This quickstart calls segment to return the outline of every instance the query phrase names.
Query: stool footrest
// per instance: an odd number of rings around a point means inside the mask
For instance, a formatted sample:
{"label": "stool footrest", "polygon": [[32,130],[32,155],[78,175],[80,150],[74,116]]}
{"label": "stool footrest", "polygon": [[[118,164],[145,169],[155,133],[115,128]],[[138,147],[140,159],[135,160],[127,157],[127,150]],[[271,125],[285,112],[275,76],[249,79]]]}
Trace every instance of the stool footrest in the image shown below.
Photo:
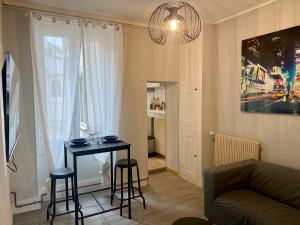
{"label": "stool footrest", "polygon": [[[140,190],[136,187],[131,187],[131,188],[136,190],[138,191]],[[115,190],[115,192],[123,190],[121,189],[122,188],[119,188]],[[123,189],[124,191],[124,189],[128,189],[128,185],[127,187],[123,187]]]}
{"label": "stool footrest", "polygon": [[[73,213],[76,211],[74,210],[70,210],[65,212],[55,214],[54,216],[57,217],[57,216],[61,216]],[[52,218],[53,216],[53,215],[50,211],[49,214]]]}
{"label": "stool footrest", "polygon": [[[141,198],[144,196],[140,195],[136,195],[136,196],[129,198],[132,199]],[[121,199],[117,196],[116,195],[117,199],[117,200],[122,201],[122,199]],[[123,198],[123,201],[128,201],[128,198]]]}

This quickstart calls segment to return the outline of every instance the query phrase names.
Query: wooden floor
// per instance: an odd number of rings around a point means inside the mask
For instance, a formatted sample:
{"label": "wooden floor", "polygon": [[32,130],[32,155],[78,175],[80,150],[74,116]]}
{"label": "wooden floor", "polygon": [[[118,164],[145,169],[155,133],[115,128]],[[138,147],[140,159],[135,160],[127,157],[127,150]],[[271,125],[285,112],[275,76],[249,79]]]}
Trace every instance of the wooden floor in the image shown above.
{"label": "wooden floor", "polygon": [[[120,217],[118,210],[101,215],[92,217],[85,220],[85,225],[142,225],[171,225],[177,218],[188,216],[203,217],[203,193],[201,189],[168,172],[162,172],[150,175],[149,184],[143,188],[144,195],[146,199],[147,209],[144,210],[140,199],[133,200],[132,210],[132,220],[130,220],[125,217]],[[41,210],[39,210],[14,216],[14,225],[45,225],[50,223],[46,221],[45,211],[47,203],[45,203]],[[99,210],[92,199],[87,196],[80,200],[84,209],[84,213],[90,212],[94,212]],[[54,220],[54,225],[69,225],[74,224],[74,214],[69,214],[69,215],[58,217]],[[101,192],[101,198],[107,202],[107,208],[108,206],[109,193]],[[127,211],[125,208],[123,215],[127,216]],[[61,205],[60,209],[64,209],[64,205]],[[115,205],[119,202],[115,201]]]}
{"label": "wooden floor", "polygon": [[164,158],[160,156],[156,156],[148,158],[148,167],[149,171],[154,170],[156,170],[166,168],[165,158]]}

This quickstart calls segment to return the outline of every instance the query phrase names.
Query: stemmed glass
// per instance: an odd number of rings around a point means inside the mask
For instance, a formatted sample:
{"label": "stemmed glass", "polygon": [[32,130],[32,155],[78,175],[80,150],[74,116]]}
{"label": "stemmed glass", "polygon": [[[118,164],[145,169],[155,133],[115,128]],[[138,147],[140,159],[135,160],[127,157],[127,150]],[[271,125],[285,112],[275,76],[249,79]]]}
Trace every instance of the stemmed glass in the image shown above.
{"label": "stemmed glass", "polygon": [[89,130],[89,138],[91,142],[92,143],[96,143],[97,139],[96,141],[97,137],[97,136],[99,132],[93,130]]}

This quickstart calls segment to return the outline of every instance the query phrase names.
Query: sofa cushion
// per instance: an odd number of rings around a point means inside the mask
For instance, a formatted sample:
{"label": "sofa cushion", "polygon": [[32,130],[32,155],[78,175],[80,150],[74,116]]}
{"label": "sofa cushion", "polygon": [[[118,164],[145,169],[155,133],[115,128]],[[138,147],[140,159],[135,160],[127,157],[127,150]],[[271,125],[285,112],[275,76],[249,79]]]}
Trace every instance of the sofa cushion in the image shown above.
{"label": "sofa cushion", "polygon": [[255,192],[251,190],[242,189],[240,190],[232,191],[220,195],[216,198],[214,202],[216,215],[215,217],[216,221],[223,221],[219,224],[234,225],[300,225],[300,211],[295,208],[279,202],[261,194]]}
{"label": "sofa cushion", "polygon": [[250,188],[255,191],[263,194],[282,202],[300,209],[300,170],[285,167],[269,163],[261,162],[257,162],[254,167],[251,177]]}

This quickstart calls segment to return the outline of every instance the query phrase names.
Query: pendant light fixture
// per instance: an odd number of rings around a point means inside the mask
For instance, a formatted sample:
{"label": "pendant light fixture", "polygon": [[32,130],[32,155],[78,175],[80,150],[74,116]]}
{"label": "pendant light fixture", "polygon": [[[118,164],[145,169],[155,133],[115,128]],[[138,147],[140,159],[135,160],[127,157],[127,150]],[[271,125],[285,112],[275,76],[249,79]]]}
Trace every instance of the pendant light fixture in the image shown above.
{"label": "pendant light fixture", "polygon": [[185,2],[175,1],[170,2],[166,3],[159,6],[155,9],[150,18],[148,28],[150,37],[155,43],[163,45],[166,44],[184,44],[192,41],[200,35],[202,26],[200,17],[195,9],[189,4]]}

